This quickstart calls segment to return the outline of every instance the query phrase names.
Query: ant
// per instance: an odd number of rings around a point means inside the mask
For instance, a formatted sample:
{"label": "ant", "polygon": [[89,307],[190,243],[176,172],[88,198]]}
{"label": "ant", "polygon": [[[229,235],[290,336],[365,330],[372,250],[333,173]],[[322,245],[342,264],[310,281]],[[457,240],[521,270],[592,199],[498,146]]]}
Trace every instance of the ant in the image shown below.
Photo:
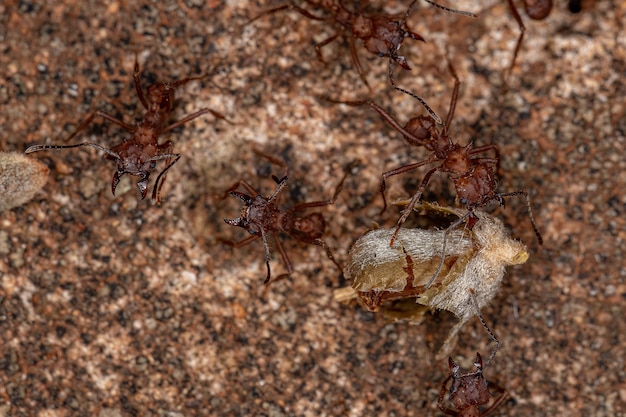
{"label": "ant", "polygon": [[[264,284],[268,284],[271,277],[269,261],[270,257],[270,250],[268,242],[268,234],[272,235],[277,248],[290,276],[293,272],[293,267],[278,237],[278,232],[283,232],[302,242],[323,247],[326,251],[327,257],[341,270],[343,270],[335,259],[329,247],[322,238],[326,225],[325,220],[321,213],[312,213],[303,217],[295,217],[294,213],[309,208],[328,206],[334,204],[343,186],[347,172],[337,186],[331,199],[327,200],[296,204],[293,208],[283,210],[276,206],[276,199],[286,185],[288,177],[284,176],[280,179],[272,174],[272,179],[278,184],[270,196],[264,197],[257,192],[253,187],[243,180],[234,185],[229,192],[230,195],[237,197],[244,202],[240,217],[233,219],[223,219],[227,224],[244,228],[250,235],[242,240],[235,242],[227,240],[220,240],[231,247],[241,247],[260,237],[263,243],[267,273]],[[244,193],[236,190],[241,185],[249,194]]]}
{"label": "ant", "polygon": [[157,205],[161,205],[160,192],[165,180],[167,171],[180,159],[181,154],[173,153],[173,141],[168,141],[159,145],[158,140],[159,136],[176,128],[207,113],[211,113],[216,118],[228,121],[223,115],[209,108],[203,108],[169,125],[165,125],[168,115],[173,109],[175,89],[191,81],[204,79],[206,76],[186,78],[178,81],[167,83],[158,83],[148,86],[144,95],[140,77],[141,73],[136,55],[133,78],[135,89],[139,99],[146,111],[142,120],[133,125],[125,122],[103,111],[96,111],[90,114],[66,140],[72,139],[98,116],[115,124],[130,132],[131,136],[125,139],[119,144],[110,149],[95,143],[85,142],[73,145],[34,145],[25,150],[26,154],[43,150],[58,149],[66,149],[86,146],[95,148],[105,153],[105,157],[116,162],[118,166],[112,180],[112,190],[113,196],[123,174],[127,174],[141,177],[137,184],[142,200],[146,197],[149,177],[154,170],[158,161],[166,159],[166,166],[157,176],[152,195],[152,200],[156,200]]}
{"label": "ant", "polygon": [[[499,342],[493,333],[486,324],[480,312],[474,291],[470,288],[474,303],[478,313],[478,318],[490,337],[495,343],[494,349],[486,363],[484,365],[481,355],[477,352],[476,359],[474,363],[475,371],[463,374],[459,374],[460,367],[450,356],[448,360],[450,375],[442,384],[438,400],[438,408],[446,414],[459,417],[484,417],[490,414],[501,405],[508,396],[508,391],[500,386],[492,385],[499,392],[498,396],[488,408],[482,410],[478,407],[487,405],[492,398],[488,388],[488,384],[483,375],[483,371],[492,361],[499,347]],[[444,395],[449,391],[449,400],[455,408],[449,408],[444,405]],[[452,379],[452,383],[449,390],[445,387],[450,379]]]}
{"label": "ant", "polygon": [[[447,119],[442,129],[438,129],[434,118],[426,116],[418,116],[411,119],[404,127],[382,108],[370,100],[358,101],[339,101],[326,97],[322,98],[331,102],[356,106],[367,105],[377,112],[396,130],[401,133],[406,141],[413,146],[422,146],[433,154],[425,160],[396,168],[382,174],[380,189],[384,204],[381,214],[386,210],[387,204],[385,196],[386,178],[412,171],[424,165],[440,162],[426,173],[415,194],[402,212],[390,241],[392,248],[401,226],[419,202],[433,174],[439,171],[449,173],[457,193],[458,201],[467,208],[468,212],[449,226],[447,230],[453,230],[466,220],[470,230],[479,218],[473,212],[494,200],[504,207],[503,197],[524,196],[532,226],[541,245],[543,241],[532,214],[528,193],[524,190],[506,193],[496,193],[497,182],[494,175],[499,161],[499,145],[493,144],[476,147],[470,141],[465,147],[454,142],[448,133],[457,102],[460,82],[453,66],[449,62],[448,67],[455,81]],[[493,157],[480,157],[476,155],[490,151],[494,151]],[[440,270],[438,270],[426,287],[428,288]],[[444,264],[442,256],[440,267]]]}
{"label": "ant", "polygon": [[[338,29],[336,33],[314,45],[318,60],[325,63],[320,49],[342,36],[347,40],[353,64],[364,84],[369,87],[356,50],[355,39],[361,39],[367,51],[380,57],[389,57],[389,79],[392,86],[396,89],[412,96],[422,103],[431,115],[440,122],[439,118],[421,98],[396,86],[392,73],[392,67],[394,63],[406,70],[411,70],[405,57],[398,53],[405,38],[410,38],[416,41],[425,41],[423,37],[409,29],[405,23],[418,0],[413,0],[400,21],[391,15],[382,14],[367,16],[362,13],[354,13],[346,8],[337,0],[322,0],[319,4],[306,0],[308,3],[316,5],[328,12],[329,17],[320,17],[292,3],[277,7],[266,11],[251,19],[248,24],[264,16],[285,10],[293,10],[310,19],[320,21],[332,22]],[[471,17],[477,17],[471,13],[452,9],[439,5],[431,0],[424,0],[428,3],[443,10]]]}
{"label": "ant", "polygon": [[[548,16],[552,8],[552,0],[523,0],[524,6],[526,13],[531,19],[538,20],[543,20]],[[510,9],[513,16],[517,23],[520,30],[520,34],[515,48],[512,61],[508,71],[509,76],[515,65],[517,57],[523,41],[526,29],[523,23],[520,15],[513,1],[514,0],[507,0]]]}

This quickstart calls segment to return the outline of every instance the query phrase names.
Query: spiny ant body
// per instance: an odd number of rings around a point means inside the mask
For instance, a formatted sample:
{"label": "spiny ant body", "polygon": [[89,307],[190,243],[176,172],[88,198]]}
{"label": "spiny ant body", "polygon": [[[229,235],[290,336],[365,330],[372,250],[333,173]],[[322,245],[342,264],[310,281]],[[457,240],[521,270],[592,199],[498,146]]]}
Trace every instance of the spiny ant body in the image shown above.
{"label": "spiny ant body", "polygon": [[[474,213],[475,210],[485,206],[492,201],[497,201],[500,205],[504,205],[503,197],[525,196],[530,219],[540,244],[542,239],[537,229],[531,210],[527,192],[523,190],[509,193],[498,193],[495,173],[499,158],[498,146],[495,144],[473,147],[471,142],[463,146],[453,141],[448,132],[457,101],[460,82],[452,66],[448,66],[455,80],[454,88],[447,119],[442,129],[438,129],[435,120],[428,116],[418,116],[410,120],[404,127],[382,108],[370,100],[346,102],[323,98],[332,102],[358,106],[367,105],[376,111],[413,146],[422,146],[433,154],[425,160],[400,167],[383,173],[380,188],[384,204],[382,212],[386,210],[387,204],[385,196],[386,182],[387,178],[408,172],[427,164],[438,163],[438,165],[428,171],[422,180],[416,192],[402,213],[390,242],[391,247],[394,243],[399,229],[419,202],[433,174],[439,171],[448,173],[453,182],[459,203],[467,207],[468,213],[453,223],[447,230],[451,230],[467,220],[470,229],[478,219]],[[477,155],[489,151],[494,151],[493,157],[481,157]]]}
{"label": "spiny ant body", "polygon": [[320,49],[342,36],[348,41],[351,57],[356,70],[363,81],[367,85],[363,70],[356,50],[355,39],[360,39],[368,51],[381,57],[387,57],[408,71],[410,68],[405,57],[398,54],[399,49],[405,38],[423,41],[422,37],[406,28],[406,19],[417,0],[413,0],[403,18],[399,21],[392,16],[383,14],[371,16],[367,16],[361,13],[351,12],[337,0],[323,0],[318,3],[308,0],[308,3],[324,10],[329,15],[325,17],[316,16],[307,10],[292,3],[268,10],[253,18],[249,23],[267,15],[286,10],[293,10],[310,19],[329,22],[337,26],[338,31],[326,39],[316,44],[315,49],[319,60],[324,62]]}
{"label": "spiny ant body", "polygon": [[[405,38],[409,38],[419,41],[424,41],[423,37],[409,29],[406,25],[406,21],[418,0],[413,0],[408,7],[402,19],[398,21],[396,17],[384,14],[368,16],[362,13],[351,12],[337,0],[323,0],[318,3],[307,0],[309,4],[318,6],[330,16],[326,17],[317,16],[293,3],[268,10],[250,20],[250,23],[264,16],[284,10],[293,10],[310,19],[329,22],[337,26],[338,31],[326,39],[316,44],[315,48],[318,59],[324,63],[320,49],[342,36],[347,40],[353,65],[364,83],[369,86],[359,59],[355,44],[355,39],[360,39],[367,51],[380,57],[389,57],[388,77],[393,88],[412,96],[420,102],[437,122],[441,122],[440,118],[426,103],[421,97],[396,85],[393,75],[393,65],[397,64],[407,71],[411,69],[405,57],[398,53]],[[432,5],[446,11],[476,18],[474,14],[441,6],[430,0],[424,0]]]}
{"label": "spiny ant body", "polygon": [[[230,194],[241,199],[244,203],[240,217],[233,219],[223,219],[227,224],[244,228],[250,233],[249,237],[237,242],[222,240],[222,242],[234,247],[241,247],[260,237],[263,243],[267,273],[264,283],[267,284],[271,280],[270,264],[269,266],[270,252],[268,240],[268,235],[272,236],[277,248],[286,267],[289,275],[293,273],[293,267],[279,239],[278,233],[285,233],[302,242],[323,247],[326,251],[328,257],[341,271],[341,267],[337,262],[322,237],[324,233],[326,224],[323,216],[319,213],[312,213],[299,218],[295,213],[304,209],[327,206],[334,204],[346,177],[345,175],[337,186],[333,197],[329,200],[297,204],[292,208],[284,210],[276,206],[276,199],[285,186],[288,178],[286,176],[281,179],[273,176],[277,186],[273,193],[267,197],[263,197],[251,186],[243,180],[231,188]],[[249,194],[235,190],[240,184]]]}
{"label": "spiny ant body", "polygon": [[[480,313],[473,289],[470,289],[476,307],[479,320],[495,344],[494,348],[487,362],[483,365],[482,356],[477,352],[474,364],[476,371],[461,374],[459,365],[450,356],[448,360],[450,375],[442,384],[438,400],[438,408],[446,414],[459,417],[484,417],[490,414],[504,402],[508,396],[506,389],[493,384],[493,388],[500,393],[487,408],[482,408],[489,404],[493,398],[488,389],[488,384],[483,375],[483,371],[492,361],[499,347],[499,342],[495,336],[486,324]],[[449,392],[449,400],[455,408],[449,408],[444,405],[445,392]],[[449,390],[445,387],[452,378],[452,383]]]}
{"label": "spiny ant body", "polygon": [[210,113],[216,118],[226,120],[224,116],[210,108],[203,108],[171,124],[166,124],[167,119],[173,108],[174,103],[175,89],[194,80],[199,80],[205,77],[192,77],[169,83],[159,83],[148,86],[145,95],[141,82],[141,72],[136,59],[133,77],[136,92],[141,103],[146,110],[143,119],[134,125],[125,122],[103,111],[96,111],[90,114],[67,140],[71,139],[84,129],[98,116],[115,124],[130,132],[130,136],[125,139],[119,144],[109,149],[95,143],[85,142],[73,145],[35,145],[28,148],[24,153],[29,153],[43,150],[64,149],[87,146],[92,147],[104,152],[107,159],[114,160],[117,164],[117,169],[112,180],[112,193],[114,194],[122,176],[126,174],[140,177],[137,186],[142,199],[146,197],[149,177],[156,167],[156,163],[161,160],[166,160],[166,166],[158,175],[153,189],[152,198],[157,204],[161,204],[160,191],[168,171],[182,156],[173,152],[173,142],[169,141],[160,144],[158,140],[160,136],[206,113]]}

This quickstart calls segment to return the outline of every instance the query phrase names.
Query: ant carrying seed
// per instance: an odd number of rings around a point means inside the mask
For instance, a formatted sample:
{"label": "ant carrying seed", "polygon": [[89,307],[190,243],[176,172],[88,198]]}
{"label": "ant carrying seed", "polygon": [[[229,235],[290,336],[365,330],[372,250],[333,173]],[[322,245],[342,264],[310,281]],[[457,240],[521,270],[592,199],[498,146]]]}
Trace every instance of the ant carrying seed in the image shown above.
{"label": "ant carrying seed", "polygon": [[161,205],[160,192],[165,180],[167,171],[180,159],[181,154],[173,153],[173,141],[168,141],[159,145],[158,140],[160,136],[206,113],[210,113],[216,118],[228,121],[223,115],[209,108],[203,108],[169,125],[165,124],[169,113],[173,110],[175,89],[191,81],[204,79],[207,75],[199,77],[191,77],[169,83],[159,83],[148,86],[145,96],[141,82],[141,73],[136,56],[133,77],[136,92],[141,103],[146,110],[143,119],[134,125],[125,122],[103,111],[96,111],[90,114],[66,140],[72,139],[84,129],[98,116],[115,124],[130,132],[130,136],[117,145],[110,149],[95,143],[85,142],[73,145],[34,145],[25,150],[26,154],[42,150],[65,149],[87,146],[95,148],[106,153],[105,157],[116,162],[118,166],[112,181],[112,190],[113,196],[123,174],[127,174],[141,177],[137,186],[143,200],[147,193],[149,176],[154,170],[158,161],[166,160],[166,167],[158,174],[151,198]]}
{"label": "ant carrying seed", "polygon": [[[251,19],[248,24],[267,15],[286,10],[293,10],[308,18],[313,20],[329,22],[337,27],[337,32],[320,42],[315,44],[315,50],[319,60],[325,62],[321,53],[321,48],[329,44],[338,38],[343,36],[348,43],[353,64],[364,84],[369,86],[359,59],[355,44],[355,39],[361,39],[367,51],[380,57],[388,57],[390,66],[389,75],[390,82],[394,88],[404,91],[395,85],[391,69],[394,63],[406,70],[411,70],[405,57],[398,53],[405,38],[410,38],[417,41],[424,41],[423,37],[407,28],[406,21],[418,0],[413,0],[410,4],[401,20],[389,15],[381,14],[367,16],[362,13],[351,12],[337,0],[322,0],[319,4],[308,0],[307,3],[318,6],[327,13],[328,17],[317,16],[293,3],[291,3],[268,10]],[[451,9],[441,6],[430,0],[424,0],[430,4],[444,10],[468,16],[476,16],[470,13]],[[425,104],[421,98],[415,96],[421,102]],[[425,107],[432,112],[428,106]]]}
{"label": "ant carrying seed", "polygon": [[[529,216],[536,235],[541,245],[542,240],[532,213],[528,193],[524,190],[506,193],[496,193],[497,183],[495,177],[495,172],[499,159],[498,145],[494,144],[477,147],[473,147],[471,142],[464,146],[454,142],[448,133],[457,102],[460,82],[452,65],[448,64],[455,81],[447,119],[442,129],[438,129],[434,119],[425,115],[412,118],[404,127],[382,108],[370,100],[360,101],[338,101],[324,97],[324,99],[336,103],[358,106],[367,105],[376,111],[413,146],[422,146],[432,153],[430,157],[422,161],[399,167],[383,173],[380,188],[384,204],[381,213],[386,210],[387,204],[385,196],[386,178],[412,171],[424,165],[440,162],[426,173],[415,194],[402,212],[390,241],[390,246],[393,246],[401,226],[419,202],[433,174],[439,171],[449,173],[456,191],[458,201],[468,209],[467,213],[451,225],[447,230],[452,230],[467,220],[467,225],[471,229],[478,219],[474,211],[495,200],[504,207],[504,197],[525,196]],[[496,154],[492,157],[481,157],[476,155],[492,151]]]}
{"label": "ant carrying seed", "polygon": [[[523,0],[525,10],[529,17],[535,20],[543,20],[548,16],[552,8],[552,0]],[[520,34],[515,47],[512,61],[508,70],[507,78],[510,75],[515,65],[518,54],[523,42],[526,29],[518,12],[513,0],[507,0],[510,9],[513,16],[517,23],[520,30]]]}
{"label": "ant carrying seed", "polygon": [[[488,361],[484,365],[481,355],[477,352],[476,359],[474,363],[476,370],[465,374],[460,374],[460,367],[450,356],[448,360],[450,375],[442,384],[438,400],[438,408],[446,414],[459,417],[486,417],[501,405],[508,396],[508,391],[502,387],[494,384],[493,388],[500,393],[489,406],[492,398],[488,388],[488,384],[483,375],[483,371],[491,362],[499,349],[499,342],[484,320],[480,312],[474,291],[471,287],[470,290],[477,312],[478,318],[491,339],[496,343]],[[444,405],[445,392],[449,392],[449,400],[455,408],[450,408]],[[447,384],[452,378],[452,383],[448,391]],[[488,405],[487,409],[480,407]]]}
{"label": "ant carrying seed", "polygon": [[[319,213],[312,213],[303,217],[297,217],[293,214],[304,209],[327,206],[334,204],[346,178],[347,172],[337,186],[331,199],[327,200],[296,204],[292,209],[280,209],[276,204],[276,199],[287,183],[287,175],[280,179],[275,176],[271,176],[278,185],[270,196],[264,197],[245,181],[241,181],[231,188],[230,195],[237,197],[244,202],[240,217],[233,219],[223,219],[227,224],[244,228],[251,235],[246,238],[237,242],[226,240],[220,240],[231,247],[241,247],[260,237],[263,243],[267,273],[264,284],[270,283],[271,275],[269,263],[270,259],[270,250],[268,240],[268,234],[272,237],[290,276],[293,272],[293,267],[278,237],[278,232],[283,232],[302,242],[323,247],[329,259],[341,270],[330,249],[322,238],[326,225],[324,217]],[[249,194],[244,193],[236,190],[240,184]]]}
{"label": "ant carrying seed", "polygon": [[[394,231],[390,229],[378,229],[370,231],[356,241],[350,249],[344,272],[346,279],[351,280],[351,287],[337,289],[334,294],[336,301],[347,302],[355,300],[363,307],[372,312],[381,311],[384,317],[392,321],[407,320],[418,323],[423,320],[425,312],[437,309],[452,312],[459,320],[451,329],[440,351],[447,354],[453,346],[456,335],[465,323],[476,315],[480,308],[490,303],[500,288],[507,266],[524,264],[530,257],[524,244],[511,238],[502,221],[477,209],[477,214],[481,220],[471,229],[440,230],[436,229],[402,228],[393,247],[387,244]],[[442,207],[435,204],[424,203],[419,207],[436,215],[452,215],[462,218],[466,213],[463,209]],[[444,245],[448,234],[450,243]],[[467,292],[471,287],[475,294]]]}

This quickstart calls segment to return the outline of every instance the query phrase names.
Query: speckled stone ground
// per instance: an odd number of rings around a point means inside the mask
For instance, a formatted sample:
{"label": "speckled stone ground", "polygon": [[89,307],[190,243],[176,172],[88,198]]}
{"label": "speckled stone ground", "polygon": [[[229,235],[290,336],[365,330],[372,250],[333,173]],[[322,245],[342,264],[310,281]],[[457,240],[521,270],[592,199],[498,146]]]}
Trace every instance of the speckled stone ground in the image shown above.
{"label": "speckled stone ground", "polygon": [[[409,148],[372,110],[320,103],[315,95],[326,94],[343,99],[372,98],[403,121],[423,110],[406,96],[389,90],[385,61],[358,50],[372,90],[368,90],[353,71],[347,46],[338,41],[322,49],[328,64],[316,61],[312,44],[333,32],[331,28],[291,12],[274,14],[243,28],[247,19],[279,3],[207,1],[123,2],[37,2],[8,0],[0,4],[0,146],[2,151],[20,151],[35,143],[62,143],[90,110],[106,110],[130,123],[142,115],[131,81],[136,50],[147,83],[209,73],[211,77],[187,85],[179,91],[174,119],[207,106],[226,115],[235,125],[203,116],[168,135],[183,158],[169,171],[162,208],[139,199],[133,182],[126,178],[112,197],[110,183],[115,167],[92,148],[33,154],[51,168],[50,181],[31,203],[0,214],[0,416],[118,416],[257,415],[282,416],[437,416],[438,388],[447,375],[446,363],[434,359],[436,348],[454,318],[438,313],[422,324],[390,323],[361,309],[336,304],[332,290],[345,284],[321,249],[283,240],[296,269],[292,277],[262,286],[265,270],[261,242],[237,249],[223,246],[218,239],[242,239],[246,233],[221,221],[238,215],[241,201],[220,198],[232,183],[243,178],[266,194],[274,188],[268,174],[278,171],[253,152],[254,148],[282,156],[289,163],[291,180],[283,204],[328,198],[346,166],[358,159],[336,204],[323,211],[328,221],[327,242],[342,262],[351,243],[375,221],[390,227],[398,216],[393,209],[380,216],[379,178],[382,171],[426,157],[422,149]],[[538,246],[520,200],[493,210],[531,250],[529,263],[509,270],[498,297],[482,312],[503,345],[485,377],[507,388],[512,396],[495,415],[522,416],[626,416],[625,230],[626,128],[624,113],[626,62],[625,4],[618,1],[583,2],[583,10],[575,15],[559,0],[547,21],[533,22],[522,14],[528,30],[525,42],[505,93],[503,79],[519,31],[504,0],[454,1],[454,7],[475,12],[480,18],[471,19],[442,12],[420,2],[408,22],[428,43],[406,42],[402,49],[414,70],[396,73],[399,83],[424,97],[439,114],[445,116],[453,83],[446,66],[446,49],[463,83],[451,132],[459,142],[498,143],[502,153],[499,190],[528,189],[545,244]],[[486,355],[491,347],[477,319],[463,328],[454,355],[467,368],[478,350]],[[98,119],[71,143],[90,140],[111,148],[127,133]],[[452,205],[455,196],[443,174],[431,182],[426,198]],[[424,172],[391,179],[388,196],[408,197]],[[384,12],[402,14],[407,2],[389,1]],[[271,264],[275,275],[285,270],[277,254]]]}

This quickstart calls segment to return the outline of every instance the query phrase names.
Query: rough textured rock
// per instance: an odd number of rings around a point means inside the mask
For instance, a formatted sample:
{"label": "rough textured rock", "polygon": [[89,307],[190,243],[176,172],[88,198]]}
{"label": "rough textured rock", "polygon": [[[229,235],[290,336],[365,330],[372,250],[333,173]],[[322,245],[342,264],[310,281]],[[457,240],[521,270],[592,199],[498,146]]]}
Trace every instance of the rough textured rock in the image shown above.
{"label": "rough textured rock", "polygon": [[[327,242],[341,262],[351,244],[375,221],[389,228],[399,216],[393,209],[380,216],[378,185],[381,172],[427,157],[422,149],[411,148],[371,110],[318,102],[318,93],[343,99],[372,98],[402,121],[424,110],[411,98],[390,90],[386,78],[387,62],[358,50],[372,90],[365,87],[352,69],[348,46],[337,41],[322,49],[327,65],[314,60],[313,44],[332,34],[332,29],[292,12],[277,13],[242,27],[248,19],[278,3],[208,1],[203,7],[191,1],[86,2],[4,1],[0,7],[0,136],[2,151],[20,151],[36,143],[62,143],[89,112],[99,108],[131,123],[143,115],[131,82],[136,51],[147,82],[174,80],[207,72],[212,76],[181,88],[173,120],[207,105],[234,120],[233,125],[204,116],[167,135],[183,158],[168,172],[161,208],[139,199],[134,183],[125,178],[113,198],[109,184],[116,165],[91,148],[32,154],[51,168],[47,189],[27,205],[0,214],[4,251],[0,256],[0,411],[9,403],[12,416],[176,415],[435,416],[440,383],[447,377],[447,364],[434,360],[434,351],[456,319],[444,312],[418,326],[385,323],[380,316],[334,303],[332,290],[346,284],[320,248],[284,241],[297,273],[263,288],[265,270],[260,242],[235,250],[219,244],[218,237],[241,239],[246,233],[221,221],[239,214],[240,200],[220,197],[235,182],[243,178],[266,194],[275,186],[269,175],[278,169],[253,153],[253,147],[282,156],[290,166],[290,187],[282,203],[329,198],[344,167],[357,158],[360,162],[334,206],[324,210],[328,225]],[[408,24],[428,42],[408,42],[401,48],[413,71],[395,71],[398,83],[425,98],[435,111],[445,118],[453,83],[446,66],[446,50],[463,83],[451,131],[460,143],[499,144],[502,157],[498,174],[500,191],[529,190],[545,244],[538,247],[522,201],[509,200],[506,208],[489,208],[529,247],[530,261],[508,270],[501,290],[482,314],[501,341],[501,351],[484,375],[508,389],[512,398],[497,413],[510,416],[623,415],[626,402],[625,237],[626,181],[624,96],[626,63],[625,6],[619,2],[584,2],[582,12],[573,15],[561,1],[544,22],[526,21],[526,41],[504,92],[504,77],[519,31],[504,0],[454,2],[454,7],[478,13],[477,20],[450,14],[420,2]],[[466,370],[478,351],[487,356],[491,347],[478,320],[464,326],[454,356]],[[93,141],[112,148],[128,134],[105,120],[98,120],[72,141]],[[388,197],[405,199],[418,185],[426,170],[389,179]],[[451,206],[455,195],[445,174],[434,177],[424,198]],[[407,2],[387,2],[387,13],[403,13]],[[271,267],[278,274],[284,270],[276,252]]]}

